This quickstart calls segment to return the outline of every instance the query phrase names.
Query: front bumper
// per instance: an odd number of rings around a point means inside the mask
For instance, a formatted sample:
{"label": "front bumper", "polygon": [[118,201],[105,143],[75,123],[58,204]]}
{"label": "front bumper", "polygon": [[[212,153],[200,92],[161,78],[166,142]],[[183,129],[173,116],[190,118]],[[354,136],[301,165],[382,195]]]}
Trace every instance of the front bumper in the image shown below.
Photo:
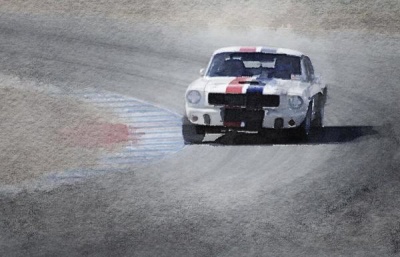
{"label": "front bumper", "polygon": [[[288,108],[284,109],[279,108],[263,108],[264,113],[261,122],[261,128],[280,129],[284,129],[299,127],[306,117],[307,109],[293,110]],[[240,122],[230,122],[224,121],[224,115],[225,109],[224,107],[218,108],[195,108],[190,106],[186,106],[186,114],[189,120],[194,124],[198,125],[226,127],[228,128],[231,127],[234,129],[240,129],[247,130],[247,126],[246,121]],[[253,127],[249,130],[255,130]]]}

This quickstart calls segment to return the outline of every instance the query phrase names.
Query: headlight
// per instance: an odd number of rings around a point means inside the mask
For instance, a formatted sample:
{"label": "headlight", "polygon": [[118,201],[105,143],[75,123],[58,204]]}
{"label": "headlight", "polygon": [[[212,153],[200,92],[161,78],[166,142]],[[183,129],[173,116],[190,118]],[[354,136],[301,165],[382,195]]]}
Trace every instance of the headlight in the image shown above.
{"label": "headlight", "polygon": [[302,106],[304,102],[302,98],[299,96],[290,96],[288,100],[288,101],[290,108],[294,109],[298,109]]}
{"label": "headlight", "polygon": [[186,96],[188,102],[192,104],[197,104],[201,100],[201,96],[200,92],[195,90],[192,90],[188,92]]}

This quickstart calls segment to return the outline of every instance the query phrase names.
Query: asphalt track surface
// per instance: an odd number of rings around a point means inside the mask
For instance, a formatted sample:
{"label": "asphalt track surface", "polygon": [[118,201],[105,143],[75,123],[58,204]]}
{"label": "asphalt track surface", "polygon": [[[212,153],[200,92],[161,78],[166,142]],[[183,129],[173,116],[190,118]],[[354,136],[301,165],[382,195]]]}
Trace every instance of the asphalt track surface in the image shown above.
{"label": "asphalt track surface", "polygon": [[208,137],[204,144],[187,146],[177,153],[143,166],[132,165],[129,172],[111,172],[47,190],[24,190],[15,194],[3,192],[0,198],[0,256],[398,256],[400,252],[399,129],[399,89],[400,42],[397,36],[375,35],[353,31],[308,35],[282,30],[271,31],[253,28],[247,30],[157,26],[141,23],[124,23],[96,18],[81,18],[2,14],[0,18],[0,73],[51,84],[68,93],[83,89],[105,90],[146,101],[182,114],[185,88],[197,75],[215,48],[228,45],[271,45],[298,49],[308,54],[329,86],[329,96],[324,130],[309,142],[289,141],[284,138],[237,135],[233,137]]}

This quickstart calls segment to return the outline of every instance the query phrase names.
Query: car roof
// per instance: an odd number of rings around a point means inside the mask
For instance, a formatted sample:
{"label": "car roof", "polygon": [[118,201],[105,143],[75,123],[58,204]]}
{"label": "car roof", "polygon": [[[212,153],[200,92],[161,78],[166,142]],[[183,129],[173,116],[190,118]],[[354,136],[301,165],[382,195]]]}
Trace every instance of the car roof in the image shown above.
{"label": "car roof", "polygon": [[285,54],[293,56],[297,56],[300,57],[304,55],[304,54],[298,51],[290,49],[282,48],[278,48],[263,46],[235,46],[231,47],[226,47],[218,49],[214,51],[213,55],[221,53],[230,52],[256,52],[276,54]]}

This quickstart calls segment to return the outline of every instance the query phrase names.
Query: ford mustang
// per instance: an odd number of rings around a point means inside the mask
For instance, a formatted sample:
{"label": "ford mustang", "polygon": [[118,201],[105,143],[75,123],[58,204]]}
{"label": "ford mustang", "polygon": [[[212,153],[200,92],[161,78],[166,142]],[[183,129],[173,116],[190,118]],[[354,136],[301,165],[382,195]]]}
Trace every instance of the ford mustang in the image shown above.
{"label": "ford mustang", "polygon": [[216,50],[213,54],[207,68],[200,71],[201,77],[190,84],[186,90],[185,99],[185,115],[183,119],[183,137],[186,143],[201,143],[207,133],[225,133],[231,131],[256,132],[264,132],[272,129],[277,130],[293,129],[306,139],[315,128],[323,127],[324,109],[327,97],[327,86],[321,82],[320,78],[314,75],[314,69],[309,57],[298,51],[280,48],[262,47],[229,47]]}

